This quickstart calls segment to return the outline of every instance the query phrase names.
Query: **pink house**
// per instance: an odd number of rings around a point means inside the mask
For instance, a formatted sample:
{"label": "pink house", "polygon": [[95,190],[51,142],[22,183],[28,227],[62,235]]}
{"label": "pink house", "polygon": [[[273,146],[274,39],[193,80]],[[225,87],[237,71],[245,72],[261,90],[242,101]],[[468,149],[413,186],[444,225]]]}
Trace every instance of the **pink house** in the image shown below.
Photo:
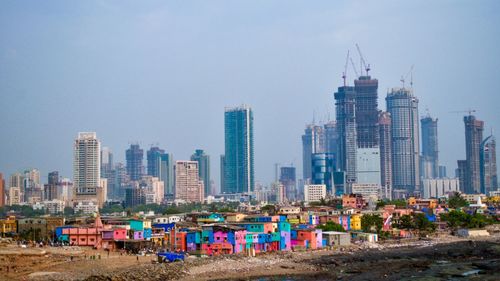
{"label": "pink house", "polygon": [[246,230],[237,230],[239,231],[235,231],[235,240],[234,253],[238,253],[243,252],[246,246],[246,234],[247,234]]}

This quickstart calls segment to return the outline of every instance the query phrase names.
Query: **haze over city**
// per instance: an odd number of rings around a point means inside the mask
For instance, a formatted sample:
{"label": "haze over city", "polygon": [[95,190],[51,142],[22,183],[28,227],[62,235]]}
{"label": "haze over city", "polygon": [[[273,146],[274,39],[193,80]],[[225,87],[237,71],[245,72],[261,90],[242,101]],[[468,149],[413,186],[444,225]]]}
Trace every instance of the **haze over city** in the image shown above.
{"label": "haze over city", "polygon": [[[90,1],[70,2],[3,1],[0,11],[0,94],[3,107],[0,113],[2,136],[0,169],[5,175],[30,167],[41,169],[44,178],[48,171],[57,170],[66,177],[72,176],[73,142],[79,131],[95,131],[103,145],[111,148],[117,161],[123,162],[126,148],[137,141],[144,150],[157,143],[177,159],[187,159],[199,147],[212,156],[212,179],[219,183],[218,156],[224,153],[224,107],[250,104],[254,113],[256,181],[266,184],[274,180],[274,163],[291,164],[302,170],[301,136],[307,123],[335,119],[333,92],[341,85],[346,53],[349,49],[355,63],[359,62],[355,44],[359,44],[366,60],[371,66],[371,75],[379,81],[379,109],[385,109],[386,89],[401,86],[400,78],[414,65],[413,76],[414,93],[420,100],[419,115],[429,114],[439,119],[440,162],[452,176],[457,160],[465,158],[463,113],[449,113],[474,109],[478,118],[485,121],[485,136],[492,130],[498,131],[500,123],[496,108],[500,101],[497,86],[500,34],[499,2],[495,1],[434,1],[397,2],[321,1],[306,3],[299,1],[263,1],[241,2],[213,1],[146,1]],[[351,86],[355,76],[349,62],[348,81]]]}

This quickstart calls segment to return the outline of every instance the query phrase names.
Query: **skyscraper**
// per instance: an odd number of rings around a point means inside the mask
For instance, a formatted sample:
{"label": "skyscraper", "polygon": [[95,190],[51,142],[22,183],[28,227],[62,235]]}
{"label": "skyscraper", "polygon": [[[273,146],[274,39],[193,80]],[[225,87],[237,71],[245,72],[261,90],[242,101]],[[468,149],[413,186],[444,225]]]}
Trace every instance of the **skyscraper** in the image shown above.
{"label": "skyscraper", "polygon": [[392,161],[393,183],[393,193],[402,194],[411,194],[415,192],[420,192],[419,150],[419,131],[418,108],[418,99],[412,95],[412,89],[400,88],[393,88],[386,97],[387,109],[391,116]]}
{"label": "skyscraper", "polygon": [[317,153],[321,153],[325,151],[325,136],[324,131],[322,126],[311,124],[307,125],[303,137],[302,135],[303,155],[303,179],[306,180],[311,179],[312,175],[311,167],[312,159],[312,154]]}
{"label": "skyscraper", "polygon": [[172,153],[162,153],[160,156],[160,165],[159,176],[160,180],[164,182],[164,194],[167,199],[173,199],[174,197],[175,188],[174,184],[175,180],[174,175],[174,161]]}
{"label": "skyscraper", "polygon": [[59,178],[59,174],[57,171],[53,171],[48,174],[48,182],[49,183],[44,186],[44,198],[45,200],[49,200],[58,199],[58,190]]}
{"label": "skyscraper", "polygon": [[422,169],[421,173],[423,178],[439,178],[439,165],[438,156],[439,152],[438,147],[438,134],[437,125],[438,119],[434,119],[429,115],[421,119],[422,141]]}
{"label": "skyscraper", "polygon": [[335,158],[335,154],[331,153],[316,153],[312,155],[312,160],[311,164],[312,168],[312,173],[311,184],[316,185],[326,185],[326,189],[328,193],[332,194],[334,191],[334,186]]}
{"label": "skyscraper", "polygon": [[196,161],[198,162],[199,174],[200,179],[203,181],[204,185],[204,192],[205,196],[211,195],[211,191],[210,190],[211,186],[210,181],[211,181],[210,176],[210,156],[206,154],[203,150],[199,149],[197,149],[193,155],[191,157],[191,161]]}
{"label": "skyscraper", "polygon": [[130,177],[130,179],[135,181],[140,179],[143,174],[144,169],[143,164],[143,151],[139,146],[138,144],[132,144],[129,149],[126,150],[126,164],[127,172]]}
{"label": "skyscraper", "polygon": [[24,202],[35,202],[43,199],[43,193],[42,186],[40,180],[40,171],[37,169],[29,169],[24,171],[23,183],[21,191],[22,195],[24,195]]}
{"label": "skyscraper", "polygon": [[356,182],[356,158],[357,140],[356,117],[356,92],[354,91],[354,87],[348,86],[338,87],[338,91],[334,94],[336,109],[336,116],[338,136],[338,143],[337,168],[345,172],[346,180],[345,193],[351,193],[351,184]]}
{"label": "skyscraper", "polygon": [[330,121],[325,124],[324,125],[324,152],[327,153],[332,153],[337,154],[338,142],[338,133],[337,128],[336,121]]}
{"label": "skyscraper", "polygon": [[74,179],[75,199],[76,203],[80,201],[93,201],[96,206],[102,206],[104,202],[105,194],[100,186],[101,182],[100,169],[100,143],[96,136],[96,132],[80,132],[74,143]]}
{"label": "skyscraper", "polygon": [[225,155],[220,155],[220,184],[219,193],[222,193],[224,189],[225,184],[224,180],[225,176]]}
{"label": "skyscraper", "polygon": [[0,207],[4,207],[5,205],[5,181],[1,172],[0,174]]}
{"label": "skyscraper", "polygon": [[466,187],[467,167],[467,161],[465,160],[457,160],[457,163],[456,176],[459,180],[459,188],[462,193],[466,193]]}
{"label": "skyscraper", "polygon": [[383,190],[383,194],[385,198],[392,199],[392,149],[391,126],[391,115],[387,112],[381,112],[379,116],[379,133],[380,155],[381,179],[381,183]]}
{"label": "skyscraper", "polygon": [[251,108],[247,106],[232,108],[225,108],[225,155],[224,178],[224,185],[222,189],[222,193],[246,193],[254,191],[254,152],[253,129],[253,114]]}
{"label": "skyscraper", "polygon": [[296,200],[300,199],[298,197],[296,181],[296,168],[291,166],[289,167],[281,167],[280,169],[280,173],[279,182],[284,186],[285,192],[285,197],[289,199],[290,200]]}
{"label": "skyscraper", "polygon": [[160,147],[151,147],[147,152],[147,175],[149,175],[155,177],[159,177],[160,173],[160,156],[166,152],[164,150],[159,148]]}
{"label": "skyscraper", "polygon": [[356,103],[355,114],[357,134],[357,142],[358,148],[371,148],[378,147],[378,130],[377,126],[378,120],[378,79],[372,79],[371,76],[361,76],[354,81],[355,87],[354,89],[356,93],[355,101]]}
{"label": "skyscraper", "polygon": [[199,177],[198,166],[198,162],[194,161],[176,161],[175,168],[175,199],[179,199],[184,200],[188,202],[203,202],[204,198],[204,190],[203,181],[201,181]]}
{"label": "skyscraper", "polygon": [[118,189],[116,182],[116,172],[114,168],[113,159],[113,154],[110,148],[104,146],[101,150],[101,177],[107,180],[107,198],[117,199]]}
{"label": "skyscraper", "polygon": [[483,140],[483,136],[484,122],[477,119],[474,115],[469,115],[464,117],[465,130],[466,156],[467,165],[465,181],[465,192],[469,194],[476,194],[481,192],[480,166],[480,147]]}
{"label": "skyscraper", "polygon": [[497,164],[496,161],[496,140],[494,136],[490,135],[481,143],[480,150],[480,167],[481,189],[481,193],[489,195],[489,192],[498,190]]}

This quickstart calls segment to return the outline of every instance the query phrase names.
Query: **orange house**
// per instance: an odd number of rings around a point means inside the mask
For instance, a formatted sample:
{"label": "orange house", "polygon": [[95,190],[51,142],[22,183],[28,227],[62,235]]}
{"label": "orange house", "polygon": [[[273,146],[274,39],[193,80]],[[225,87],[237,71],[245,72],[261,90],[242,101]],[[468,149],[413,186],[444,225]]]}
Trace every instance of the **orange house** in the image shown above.
{"label": "orange house", "polygon": [[297,239],[295,240],[302,241],[309,241],[309,243],[308,243],[311,249],[316,249],[317,247],[316,240],[317,242],[317,234],[315,230],[313,229],[299,229],[301,230],[297,230]]}

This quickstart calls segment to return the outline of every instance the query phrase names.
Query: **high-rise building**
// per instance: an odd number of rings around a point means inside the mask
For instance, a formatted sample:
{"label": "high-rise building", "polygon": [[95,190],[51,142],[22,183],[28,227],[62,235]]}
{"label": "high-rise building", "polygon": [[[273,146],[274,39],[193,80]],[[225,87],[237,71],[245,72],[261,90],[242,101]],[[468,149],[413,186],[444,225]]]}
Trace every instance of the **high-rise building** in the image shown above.
{"label": "high-rise building", "polygon": [[204,190],[203,181],[201,181],[199,177],[198,166],[198,162],[194,161],[176,161],[175,168],[175,199],[179,199],[184,200],[188,202],[198,202],[202,203],[204,200]]}
{"label": "high-rise building", "polygon": [[44,200],[49,200],[59,199],[58,195],[59,173],[57,171],[53,171],[48,174],[48,182],[49,183],[44,186]]}
{"label": "high-rise building", "polygon": [[442,178],[438,179],[422,179],[422,198],[439,198],[444,196],[451,195],[455,192],[459,192],[459,179],[457,178],[449,179],[451,178]]}
{"label": "high-rise building", "polygon": [[191,157],[191,161],[196,161],[198,162],[199,174],[200,179],[203,181],[204,185],[204,192],[205,196],[212,195],[211,193],[210,174],[210,156],[206,154],[203,150],[199,149],[197,149],[193,155]]}
{"label": "high-rise building", "polygon": [[412,93],[412,89],[400,88],[393,88],[386,97],[387,109],[391,116],[392,174],[393,172],[393,193],[402,194],[411,194],[420,192],[419,149],[420,151],[419,140],[418,99]]}
{"label": "high-rise building", "polygon": [[439,178],[439,165],[438,156],[439,152],[438,147],[438,134],[437,125],[438,119],[435,119],[428,115],[420,120],[421,122],[422,148],[422,156],[421,158],[422,166],[421,172],[422,178]]}
{"label": "high-rise building", "polygon": [[225,108],[225,155],[224,178],[224,185],[222,188],[222,193],[248,193],[254,191],[254,151],[253,128],[253,114],[251,108],[247,106],[232,108]]}
{"label": "high-rise building", "polygon": [[391,115],[387,112],[381,112],[379,116],[379,133],[380,155],[381,180],[382,190],[382,196],[388,199],[392,199],[392,149],[391,126]]}
{"label": "high-rise building", "polygon": [[[324,146],[324,152],[327,153],[332,153],[336,155],[337,155],[338,143],[338,138],[339,138],[338,134],[336,121],[330,121],[325,124],[324,125],[324,140],[325,138]],[[335,163],[335,166],[337,166],[337,163]]]}
{"label": "high-rise building", "polygon": [[456,178],[460,179],[459,180],[459,184],[460,192],[464,193],[466,192],[465,188],[466,190],[467,165],[467,161],[465,160],[459,160],[457,161]]}
{"label": "high-rise building", "polygon": [[356,182],[356,158],[357,140],[356,117],[356,93],[353,87],[348,86],[338,87],[338,91],[334,95],[335,99],[337,128],[339,138],[338,139],[338,152],[337,159],[338,169],[345,171],[346,181],[345,192],[350,193],[351,191],[351,184]]}
{"label": "high-rise building", "polygon": [[104,146],[101,150],[101,177],[107,180],[107,197],[111,199],[118,199],[117,192],[118,188],[116,184],[116,172],[114,168],[113,159],[113,154],[110,148]]}
{"label": "high-rise building", "polygon": [[446,166],[442,165],[440,165],[439,168],[439,178],[446,178],[447,176],[447,170]]}
{"label": "high-rise building", "polygon": [[220,155],[220,182],[219,193],[222,193],[224,189],[225,183],[224,181],[225,177],[225,155]]}
{"label": "high-rise building", "polygon": [[299,198],[297,190],[296,173],[296,168],[291,166],[288,167],[284,166],[280,168],[280,173],[279,182],[284,186],[285,192],[285,197],[289,200],[298,200]]}
{"label": "high-rise building", "polygon": [[378,147],[378,130],[377,126],[378,120],[378,79],[372,79],[371,76],[361,76],[354,81],[355,86],[354,89],[356,93],[355,100],[356,105],[355,112],[357,135],[357,146],[360,148],[371,148]]}
{"label": "high-rise building", "polygon": [[326,198],[327,193],[326,189],[326,185],[322,184],[318,185],[310,184],[308,185],[304,185],[304,201],[309,203],[310,202],[314,202],[319,201]]}
{"label": "high-rise building", "polygon": [[325,185],[328,193],[332,194],[334,190],[334,182],[335,162],[335,154],[331,153],[316,153],[312,155],[312,163],[311,161],[312,173],[311,184],[316,185]]}
{"label": "high-rise building", "polygon": [[480,147],[483,140],[483,136],[484,122],[480,120],[476,119],[476,117],[472,115],[464,116],[465,132],[466,154],[467,167],[465,181],[465,193],[472,194],[476,194],[481,192],[480,165]]}
{"label": "high-rise building", "polygon": [[318,125],[311,124],[307,125],[303,137],[302,135],[303,155],[303,179],[307,181],[311,179],[312,175],[311,167],[312,155],[316,153],[323,153],[325,150],[325,136],[323,127]]}
{"label": "high-rise building", "polygon": [[24,202],[37,202],[43,200],[43,193],[42,186],[40,180],[40,171],[37,169],[29,169],[24,171],[23,183],[22,187],[21,192],[24,197]]}
{"label": "high-rise building", "polygon": [[160,162],[159,179],[164,182],[164,194],[166,198],[170,200],[174,198],[175,187],[174,184],[175,180],[174,173],[174,164],[173,155],[170,153],[162,153],[160,156]]}
{"label": "high-rise building", "polygon": [[481,189],[481,193],[485,194],[489,194],[489,192],[498,190],[497,164],[496,161],[496,141],[494,136],[490,135],[481,143],[480,150],[480,167]]}
{"label": "high-rise building", "polygon": [[159,177],[160,173],[160,156],[166,152],[164,150],[159,148],[160,147],[151,147],[147,152],[147,175],[149,175],[155,177]]}
{"label": "high-rise building", "polygon": [[1,172],[0,174],[0,207],[6,206],[5,205],[5,181]]}
{"label": "high-rise building", "polygon": [[100,142],[97,138],[95,132],[80,132],[74,143],[74,193],[75,206],[79,203],[77,202],[90,201],[94,202],[96,206],[101,206],[105,203],[102,201],[103,195],[103,191],[101,186],[100,165]]}
{"label": "high-rise building", "polygon": [[127,172],[126,167],[123,163],[116,163],[114,166],[114,186],[113,195],[111,198],[118,200],[124,200],[125,198],[125,189],[129,186],[130,178]]}
{"label": "high-rise building", "polygon": [[129,175],[131,180],[135,181],[140,179],[143,174],[144,169],[143,164],[143,159],[144,153],[142,149],[140,148],[138,144],[131,144],[129,149],[126,150],[126,166],[128,175]]}
{"label": "high-rise building", "polygon": [[380,150],[378,146],[372,147],[359,147],[356,152],[357,157],[356,164],[356,183],[361,184],[367,184],[378,185],[380,190],[381,182],[381,169],[380,165],[381,163],[380,154]]}

